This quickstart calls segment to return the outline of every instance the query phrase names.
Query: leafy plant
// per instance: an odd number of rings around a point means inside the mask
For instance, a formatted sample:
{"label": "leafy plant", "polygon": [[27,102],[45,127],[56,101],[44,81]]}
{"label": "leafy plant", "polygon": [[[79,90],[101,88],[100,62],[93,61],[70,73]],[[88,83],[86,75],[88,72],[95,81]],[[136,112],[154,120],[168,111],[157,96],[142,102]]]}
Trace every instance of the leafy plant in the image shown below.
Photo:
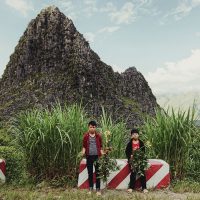
{"label": "leafy plant", "polygon": [[107,187],[108,176],[109,178],[110,173],[115,171],[119,170],[119,165],[118,167],[116,159],[114,159],[110,158],[109,154],[106,154],[103,156],[97,161],[99,165],[99,169],[100,173],[99,174],[99,178],[101,178],[103,182],[105,182]]}
{"label": "leafy plant", "polygon": [[110,155],[109,154],[112,150],[111,146],[110,148],[111,141],[111,137],[112,133],[108,130],[104,132],[105,140],[105,155],[104,155],[97,161],[99,166],[99,172],[100,170],[99,176],[103,181],[104,182],[106,183],[106,188],[107,186],[107,181],[109,176],[112,170],[113,171],[119,170],[119,165],[118,167],[116,159],[111,159]]}
{"label": "leafy plant", "polygon": [[7,183],[18,184],[24,184],[26,181],[28,177],[27,176],[25,165],[25,161],[23,152],[20,151],[14,147],[2,146],[0,146],[0,158],[5,160],[6,162],[6,181]]}
{"label": "leafy plant", "polygon": [[146,154],[140,149],[137,149],[132,152],[132,155],[134,155],[130,158],[129,163],[131,167],[131,170],[136,172],[138,176],[144,175],[144,171],[148,169],[148,162]]}

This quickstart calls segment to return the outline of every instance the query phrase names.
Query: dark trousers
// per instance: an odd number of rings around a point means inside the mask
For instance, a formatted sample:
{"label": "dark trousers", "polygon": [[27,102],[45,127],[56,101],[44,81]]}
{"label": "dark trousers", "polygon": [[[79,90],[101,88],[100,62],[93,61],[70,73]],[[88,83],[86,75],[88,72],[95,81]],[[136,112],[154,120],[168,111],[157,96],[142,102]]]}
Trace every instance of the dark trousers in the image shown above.
{"label": "dark trousers", "polygon": [[[136,171],[132,171],[131,169],[130,180],[129,188],[134,189],[135,188],[136,178],[137,172]],[[146,189],[146,179],[145,172],[142,173],[145,175],[141,175],[140,178],[142,188],[143,189],[141,190]]]}
{"label": "dark trousers", "polygon": [[98,162],[95,162],[98,160],[98,156],[96,155],[88,155],[86,158],[86,164],[88,172],[89,181],[89,185],[90,189],[93,189],[93,165],[95,166],[96,180],[96,189],[99,190],[100,190],[100,184],[99,171],[99,167]]}

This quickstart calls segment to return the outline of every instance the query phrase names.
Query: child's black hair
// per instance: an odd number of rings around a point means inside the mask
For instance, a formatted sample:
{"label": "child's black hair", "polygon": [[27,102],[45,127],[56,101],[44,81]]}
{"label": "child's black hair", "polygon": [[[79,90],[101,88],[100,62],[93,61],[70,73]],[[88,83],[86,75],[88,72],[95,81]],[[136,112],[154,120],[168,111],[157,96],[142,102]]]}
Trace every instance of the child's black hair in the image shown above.
{"label": "child's black hair", "polygon": [[131,134],[136,133],[140,134],[139,133],[139,129],[134,128],[131,130]]}
{"label": "child's black hair", "polygon": [[96,121],[90,121],[88,124],[88,126],[93,125],[91,126],[96,126],[97,128],[97,124]]}

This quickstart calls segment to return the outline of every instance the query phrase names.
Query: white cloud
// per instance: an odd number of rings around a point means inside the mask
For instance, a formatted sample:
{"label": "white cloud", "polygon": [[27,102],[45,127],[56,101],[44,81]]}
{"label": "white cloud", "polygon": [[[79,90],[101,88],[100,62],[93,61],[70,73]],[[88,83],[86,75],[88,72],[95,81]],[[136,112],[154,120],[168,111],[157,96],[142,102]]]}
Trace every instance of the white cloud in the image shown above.
{"label": "white cloud", "polygon": [[32,10],[34,10],[33,6],[31,1],[23,0],[7,0],[5,1],[7,5],[22,13],[24,16],[27,16],[28,12]]}
{"label": "white cloud", "polygon": [[105,6],[101,8],[100,7],[100,12],[112,12],[116,11],[116,6],[113,6],[115,5],[111,2],[107,2]]}
{"label": "white cloud", "polygon": [[126,2],[121,8],[122,9],[116,10],[114,11],[109,14],[110,18],[111,16],[111,21],[115,22],[117,24],[129,24],[134,21],[135,21],[136,16],[135,15],[134,8],[134,4],[130,2]]}
{"label": "white cloud", "polygon": [[96,5],[96,0],[84,0],[83,2],[85,5],[84,11],[87,16],[90,17],[95,13],[98,12],[98,9]]}
{"label": "white cloud", "polygon": [[86,32],[84,35],[84,36],[86,39],[87,40],[92,43],[94,42],[95,38],[99,36],[100,34],[105,33],[110,33],[110,34],[116,31],[121,27],[117,26],[110,26],[112,27],[107,26],[105,27],[104,27],[94,33],[90,32]]}
{"label": "white cloud", "polygon": [[107,12],[112,22],[116,23],[117,24],[129,24],[133,22],[138,18],[143,15],[153,16],[161,14],[160,13],[153,5],[153,1],[151,0],[134,0],[124,3],[120,9],[117,9],[117,8],[113,3],[109,2],[102,8],[99,10],[102,12]]}
{"label": "white cloud", "polygon": [[200,37],[200,32],[197,32],[194,34],[198,37]]}
{"label": "white cloud", "polygon": [[86,39],[87,40],[92,43],[93,43],[95,38],[95,34],[91,32],[86,32],[84,35],[84,36]]}
{"label": "white cloud", "polygon": [[197,7],[200,6],[200,0],[182,0],[184,1],[180,1],[176,8],[173,9],[163,17],[166,18],[167,18],[171,16],[174,17],[175,20],[180,20],[186,16],[189,15],[192,10]]}
{"label": "white cloud", "polygon": [[152,0],[134,0],[127,2],[126,2],[119,8],[118,9],[117,4],[115,1],[111,2],[107,2],[100,4],[100,1],[94,0],[83,0],[79,2],[80,1],[64,0],[54,0],[56,5],[57,3],[65,12],[65,14],[74,20],[75,18],[84,16],[89,17],[94,16],[94,14],[98,14],[105,13],[114,24],[129,24],[135,21],[136,17],[137,17],[144,14],[147,15],[155,15],[158,13],[156,9],[152,7]]}
{"label": "white cloud", "polygon": [[145,76],[155,94],[160,94],[173,93],[184,92],[194,90],[200,90],[200,86],[199,82],[200,78],[200,49],[196,49],[191,51],[191,55],[188,57],[179,61],[175,62],[171,62],[165,63],[165,67],[161,68],[159,68],[155,71],[149,73]]}
{"label": "white cloud", "polygon": [[118,26],[114,26],[108,27],[109,26],[105,27],[99,30],[98,33],[112,33],[118,30],[119,30],[120,27]]}
{"label": "white cloud", "polygon": [[144,7],[148,7],[152,5],[153,1],[151,0],[132,0],[132,2],[135,3],[133,4],[137,6],[135,7],[142,7],[140,8]]}

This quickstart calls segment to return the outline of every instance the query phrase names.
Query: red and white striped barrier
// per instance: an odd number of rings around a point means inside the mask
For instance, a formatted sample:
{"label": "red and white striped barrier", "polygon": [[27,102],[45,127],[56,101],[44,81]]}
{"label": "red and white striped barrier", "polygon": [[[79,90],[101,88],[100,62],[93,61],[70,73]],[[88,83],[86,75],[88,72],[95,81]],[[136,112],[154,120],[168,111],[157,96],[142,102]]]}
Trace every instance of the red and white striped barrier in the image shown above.
{"label": "red and white striped barrier", "polygon": [[6,168],[6,164],[4,160],[0,159],[0,183],[5,183],[6,178],[5,177]]}
{"label": "red and white striped barrier", "polygon": [[[161,188],[168,187],[170,183],[169,164],[162,160],[156,159],[149,159],[148,161],[150,166],[148,170],[145,172],[146,176],[147,184],[147,188]],[[111,173],[108,179],[108,185],[107,185],[109,189],[127,189],[130,179],[130,172],[128,164],[126,159],[117,159],[117,165],[119,166],[120,170]],[[87,169],[86,166],[86,159],[83,159],[80,164],[79,173],[78,183],[78,187],[81,189],[85,189],[89,188],[88,175]],[[140,188],[140,182],[137,178],[136,184],[136,188]],[[105,184],[101,181],[101,189],[105,188]],[[94,183],[96,182],[96,178],[94,174]],[[95,170],[93,167],[93,171]]]}

